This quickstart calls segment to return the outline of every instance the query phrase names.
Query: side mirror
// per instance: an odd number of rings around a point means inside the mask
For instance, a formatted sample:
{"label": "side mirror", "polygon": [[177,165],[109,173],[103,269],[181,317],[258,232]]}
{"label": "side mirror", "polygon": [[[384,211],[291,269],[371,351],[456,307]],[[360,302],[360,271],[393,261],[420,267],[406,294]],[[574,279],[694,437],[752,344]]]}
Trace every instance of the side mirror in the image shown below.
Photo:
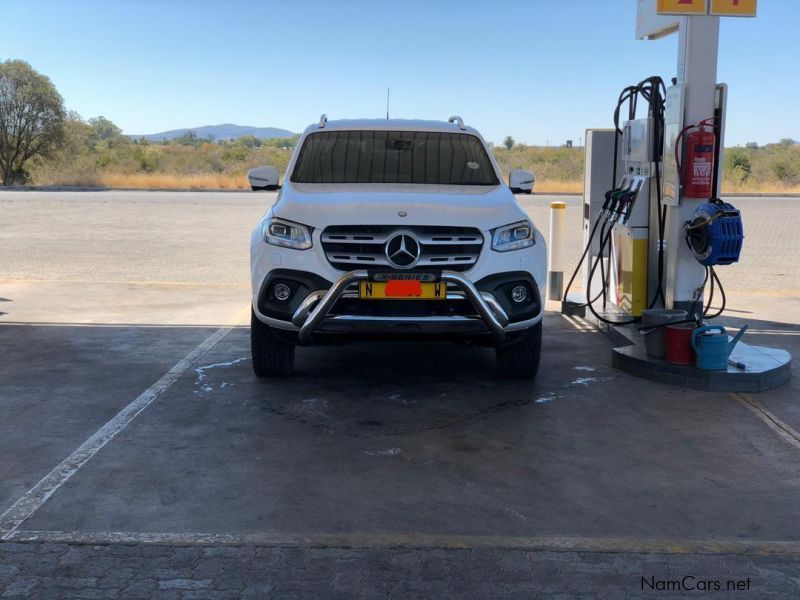
{"label": "side mirror", "polygon": [[509,172],[509,187],[513,194],[531,194],[533,189],[535,178],[533,173],[520,169],[515,169]]}
{"label": "side mirror", "polygon": [[253,191],[268,190],[276,190],[280,188],[279,181],[279,172],[275,167],[269,166],[262,166],[251,169],[247,172],[248,181]]}

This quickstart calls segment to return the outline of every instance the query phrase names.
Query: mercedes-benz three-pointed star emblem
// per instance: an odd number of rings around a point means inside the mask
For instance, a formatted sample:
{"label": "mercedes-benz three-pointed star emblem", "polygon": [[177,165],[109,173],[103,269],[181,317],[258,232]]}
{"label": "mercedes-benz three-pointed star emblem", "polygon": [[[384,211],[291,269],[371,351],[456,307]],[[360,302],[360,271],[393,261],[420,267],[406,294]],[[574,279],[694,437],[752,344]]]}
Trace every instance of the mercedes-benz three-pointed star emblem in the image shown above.
{"label": "mercedes-benz three-pointed star emblem", "polygon": [[416,237],[411,232],[402,231],[396,233],[390,237],[386,243],[385,250],[386,257],[390,264],[400,269],[408,269],[416,265],[420,258],[421,254],[421,245]]}

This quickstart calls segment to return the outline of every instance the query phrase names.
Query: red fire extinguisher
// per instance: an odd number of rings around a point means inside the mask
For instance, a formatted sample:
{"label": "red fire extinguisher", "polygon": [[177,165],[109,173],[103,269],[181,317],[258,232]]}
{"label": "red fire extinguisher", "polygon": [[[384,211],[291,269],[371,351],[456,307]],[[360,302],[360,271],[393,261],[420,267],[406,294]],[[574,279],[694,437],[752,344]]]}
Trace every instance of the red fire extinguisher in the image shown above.
{"label": "red fire extinguisher", "polygon": [[697,129],[685,135],[685,159],[682,165],[675,157],[679,167],[680,178],[683,188],[682,197],[696,199],[707,199],[713,196],[713,177],[715,162],[716,134],[702,124],[689,126],[683,130],[676,141],[676,155],[678,150],[678,142],[683,135],[691,129]]}

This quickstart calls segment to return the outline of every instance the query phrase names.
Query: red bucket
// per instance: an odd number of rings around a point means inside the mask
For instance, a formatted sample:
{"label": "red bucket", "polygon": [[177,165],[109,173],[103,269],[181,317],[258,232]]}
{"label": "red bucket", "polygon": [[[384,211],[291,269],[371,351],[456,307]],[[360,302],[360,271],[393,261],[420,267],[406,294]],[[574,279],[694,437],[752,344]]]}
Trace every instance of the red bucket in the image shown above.
{"label": "red bucket", "polygon": [[679,365],[694,366],[696,362],[696,357],[693,349],[691,345],[691,340],[692,334],[696,327],[695,323],[683,323],[685,324],[668,325],[666,328],[665,338],[666,348],[666,359],[668,363]]}

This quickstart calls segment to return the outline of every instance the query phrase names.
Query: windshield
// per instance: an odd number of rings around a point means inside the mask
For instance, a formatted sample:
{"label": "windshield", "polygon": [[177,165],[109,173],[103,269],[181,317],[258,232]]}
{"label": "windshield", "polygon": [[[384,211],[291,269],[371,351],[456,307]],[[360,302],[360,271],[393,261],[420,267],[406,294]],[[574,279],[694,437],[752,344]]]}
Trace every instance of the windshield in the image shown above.
{"label": "windshield", "polygon": [[307,136],[300,150],[291,178],[294,183],[381,183],[498,186],[498,181],[490,160],[479,138],[471,134],[409,131],[329,131],[316,133]]}

